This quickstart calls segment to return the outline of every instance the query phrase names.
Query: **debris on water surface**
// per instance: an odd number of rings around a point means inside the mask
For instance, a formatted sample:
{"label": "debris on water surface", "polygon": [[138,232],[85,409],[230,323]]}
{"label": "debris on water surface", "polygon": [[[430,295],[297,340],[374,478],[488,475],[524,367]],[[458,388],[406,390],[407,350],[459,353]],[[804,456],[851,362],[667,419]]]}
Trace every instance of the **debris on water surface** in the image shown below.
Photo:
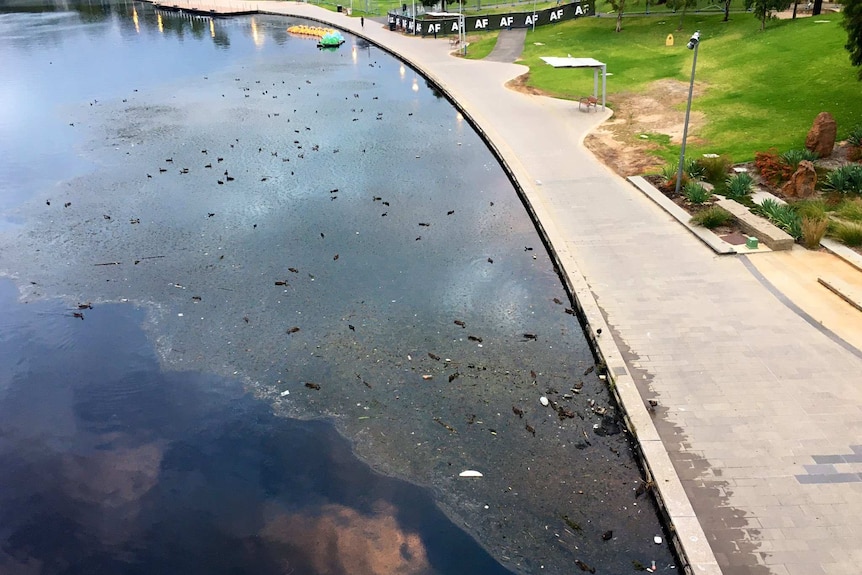
{"label": "debris on water surface", "polygon": [[459,473],[459,477],[483,477],[483,474],[481,472],[473,470],[466,470]]}

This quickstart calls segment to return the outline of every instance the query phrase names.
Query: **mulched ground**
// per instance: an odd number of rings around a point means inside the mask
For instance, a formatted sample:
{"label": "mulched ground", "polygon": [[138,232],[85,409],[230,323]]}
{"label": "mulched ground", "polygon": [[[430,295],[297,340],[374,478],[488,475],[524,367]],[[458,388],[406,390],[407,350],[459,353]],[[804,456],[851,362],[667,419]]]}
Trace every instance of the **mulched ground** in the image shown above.
{"label": "mulched ground", "polygon": [[[715,203],[715,200],[711,200],[702,204],[694,204],[688,201],[684,195],[675,193],[674,188],[665,186],[664,180],[661,176],[655,175],[647,175],[643,177],[669,199],[693,216],[699,212],[709,208]],[[745,243],[747,237],[738,225],[735,220],[731,220],[727,225],[712,229],[713,232],[725,241],[733,245],[740,245]]]}

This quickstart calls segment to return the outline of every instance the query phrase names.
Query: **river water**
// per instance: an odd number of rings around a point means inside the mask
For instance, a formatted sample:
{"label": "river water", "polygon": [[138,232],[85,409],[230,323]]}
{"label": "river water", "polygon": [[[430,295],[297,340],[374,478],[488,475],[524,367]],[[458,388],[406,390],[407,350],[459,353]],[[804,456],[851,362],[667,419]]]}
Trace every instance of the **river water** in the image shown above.
{"label": "river water", "polygon": [[[0,4],[0,273],[3,304],[0,405],[3,415],[2,478],[0,568],[11,573],[166,572],[380,573],[573,572],[575,559],[609,574],[656,562],[659,572],[677,569],[666,545],[652,542],[663,533],[651,500],[636,496],[640,473],[560,280],[510,181],[471,127],[413,70],[353,36],[337,51],[319,51],[313,41],[286,33],[294,19],[265,16],[212,20],[161,12],[141,3]],[[481,478],[458,477],[463,470],[479,470]]]}

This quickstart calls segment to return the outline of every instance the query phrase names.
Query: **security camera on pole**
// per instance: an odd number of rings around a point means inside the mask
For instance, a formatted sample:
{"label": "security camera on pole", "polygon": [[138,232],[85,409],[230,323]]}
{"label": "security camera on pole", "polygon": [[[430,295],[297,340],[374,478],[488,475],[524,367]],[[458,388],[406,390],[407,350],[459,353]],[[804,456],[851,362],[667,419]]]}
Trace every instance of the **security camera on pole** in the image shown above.
{"label": "security camera on pole", "polygon": [[687,106],[682,139],[681,150],[675,187],[675,192],[677,195],[680,193],[682,176],[684,167],[686,143],[691,106],[696,66],[697,60],[698,48],[700,40],[700,32],[696,31],[692,36],[687,44],[687,48],[694,51],[694,52]]}

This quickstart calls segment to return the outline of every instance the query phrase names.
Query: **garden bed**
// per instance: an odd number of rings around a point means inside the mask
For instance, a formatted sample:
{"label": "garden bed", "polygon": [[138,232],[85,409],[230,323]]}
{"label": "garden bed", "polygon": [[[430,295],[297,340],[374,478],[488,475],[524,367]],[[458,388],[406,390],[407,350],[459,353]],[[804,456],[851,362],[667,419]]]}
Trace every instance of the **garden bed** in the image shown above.
{"label": "garden bed", "polygon": [[[666,167],[661,174],[644,177],[653,187],[691,217],[694,222],[712,228],[716,235],[731,243],[743,243],[749,233],[776,249],[788,249],[794,240],[811,249],[820,249],[820,241],[826,235],[862,256],[862,165],[850,161],[861,156],[860,149],[846,144],[837,146],[829,158],[817,159],[806,150],[793,150],[780,154],[775,150],[759,153],[755,162],[731,167],[728,159],[713,155],[688,161],[684,172],[681,194],[675,191],[676,172],[673,166]],[[817,180],[813,194],[806,198],[788,197],[783,187],[804,160],[812,162]],[[728,212],[732,212],[735,217],[726,223],[716,207],[719,203]],[[715,183],[719,194],[730,199],[717,202],[712,185],[703,183],[699,180],[707,180]],[[761,217],[775,226],[762,224]],[[776,227],[787,233],[776,233]]]}

